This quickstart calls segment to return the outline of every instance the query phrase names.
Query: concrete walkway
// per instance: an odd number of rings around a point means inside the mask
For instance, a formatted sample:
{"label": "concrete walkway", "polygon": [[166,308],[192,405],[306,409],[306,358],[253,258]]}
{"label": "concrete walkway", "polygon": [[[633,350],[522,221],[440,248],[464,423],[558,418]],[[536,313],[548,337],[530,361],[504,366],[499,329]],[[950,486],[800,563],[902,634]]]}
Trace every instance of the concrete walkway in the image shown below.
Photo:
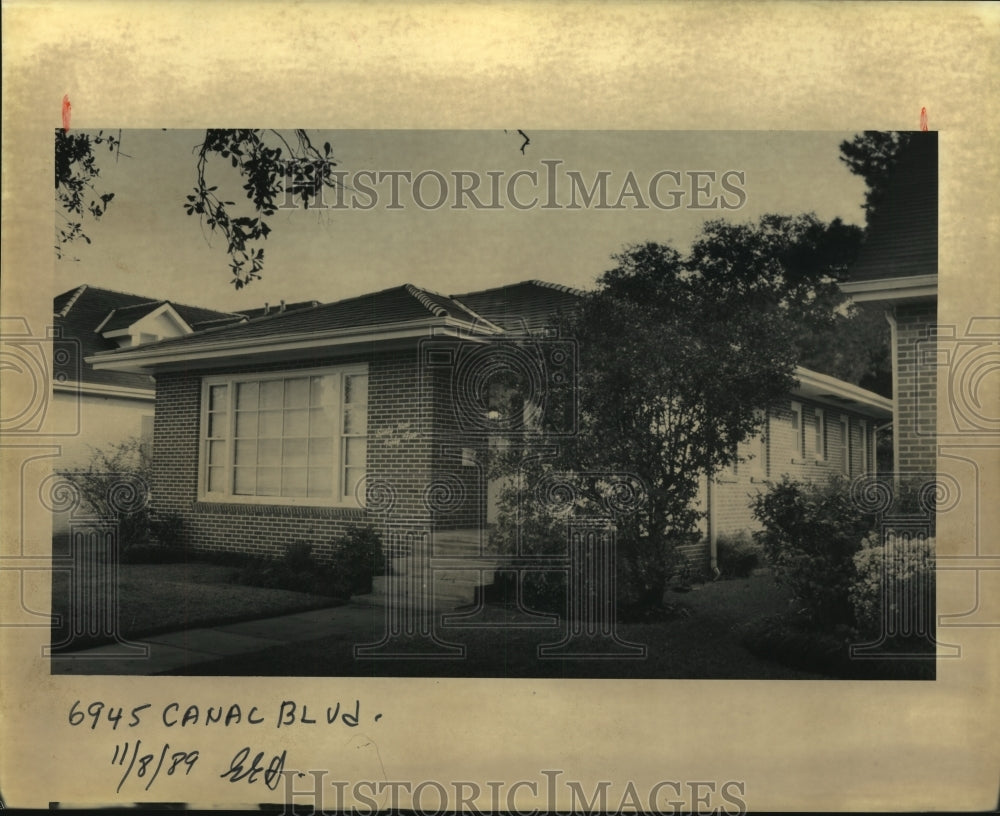
{"label": "concrete walkway", "polygon": [[100,675],[150,675],[177,670],[226,657],[258,652],[272,647],[336,635],[360,644],[378,641],[385,630],[385,608],[359,604],[347,604],[339,607],[327,608],[276,617],[180,631],[145,637],[135,643],[144,648],[111,644],[70,653],[54,655],[51,659],[51,674]]}

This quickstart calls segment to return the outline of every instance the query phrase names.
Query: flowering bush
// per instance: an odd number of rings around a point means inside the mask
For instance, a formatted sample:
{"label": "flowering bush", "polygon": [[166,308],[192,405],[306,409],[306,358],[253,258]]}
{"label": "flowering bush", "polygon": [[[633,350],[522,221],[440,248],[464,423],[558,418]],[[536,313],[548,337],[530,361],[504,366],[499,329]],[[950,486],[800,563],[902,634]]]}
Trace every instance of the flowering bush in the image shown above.
{"label": "flowering bush", "polygon": [[851,495],[849,481],[836,477],[823,484],[801,483],[784,476],[782,481],[769,486],[769,490],[755,499],[753,506],[754,515],[762,524],[764,530],[754,533],[755,540],[761,544],[777,579],[791,588],[803,617],[819,628],[854,624],[854,614],[848,595],[856,577],[853,557],[874,525],[874,517],[861,512]]}
{"label": "flowering bush", "polygon": [[883,544],[879,532],[873,532],[865,540],[853,559],[857,577],[849,593],[858,629],[867,636],[905,637],[933,631],[935,587],[934,538],[916,538],[890,533]]}

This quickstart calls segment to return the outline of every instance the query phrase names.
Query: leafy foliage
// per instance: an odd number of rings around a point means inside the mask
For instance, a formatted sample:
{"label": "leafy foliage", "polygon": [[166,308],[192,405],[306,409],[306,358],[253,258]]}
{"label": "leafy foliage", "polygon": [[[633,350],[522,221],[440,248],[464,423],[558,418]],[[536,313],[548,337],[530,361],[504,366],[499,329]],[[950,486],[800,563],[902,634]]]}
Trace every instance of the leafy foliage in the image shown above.
{"label": "leafy foliage", "polygon": [[717,563],[722,578],[739,577],[749,577],[761,563],[761,548],[747,531],[731,534],[719,534],[717,541]]}
{"label": "leafy foliage", "polygon": [[[599,278],[597,291],[584,298],[579,309],[558,319],[559,336],[575,340],[579,355],[578,379],[571,385],[553,385],[545,395],[547,405],[562,406],[574,398],[579,431],[570,438],[554,435],[544,422],[525,433],[499,458],[498,473],[517,474],[503,500],[499,538],[508,546],[530,547],[533,535],[550,536],[551,521],[531,507],[539,480],[552,473],[571,475],[577,513],[597,512],[608,503],[599,488],[609,474],[628,474],[644,493],[633,513],[617,514],[620,596],[624,604],[658,604],[676,562],[677,547],[692,540],[700,513],[693,508],[701,477],[734,463],[738,444],[759,431],[758,409],[775,405],[793,387],[804,325],[821,330],[832,325],[833,308],[842,300],[836,285],[851,253],[841,246],[844,235],[857,238],[854,228],[824,224],[811,215],[792,217],[772,215],[750,224],[708,222],[686,258],[670,246],[654,243],[631,246],[615,258],[618,265]],[[546,460],[536,457],[542,447],[554,451]]]}
{"label": "leafy foliage", "polygon": [[57,203],[63,212],[56,210],[66,223],[57,229],[56,255],[63,258],[63,245],[82,238],[88,244],[92,241],[83,230],[83,219],[87,213],[96,220],[101,218],[114,197],[114,193],[98,191],[94,185],[100,174],[94,151],[96,146],[106,146],[111,153],[118,153],[120,146],[120,136],[105,135],[102,130],[95,135],[79,132],[71,134],[60,128],[55,131],[55,193]]}
{"label": "leafy foliage", "polygon": [[933,538],[917,539],[891,534],[883,544],[880,534],[874,533],[865,539],[861,548],[853,558],[857,579],[850,589],[849,595],[858,628],[863,635],[874,638],[886,631],[901,632],[934,632],[935,566],[935,547]]}
{"label": "leafy foliage", "polygon": [[344,535],[335,541],[332,558],[324,562],[317,560],[313,554],[313,544],[307,541],[298,541],[286,546],[284,554],[278,558],[249,558],[244,560],[235,578],[237,583],[259,587],[291,590],[347,599],[352,595],[372,592],[372,577],[382,571],[383,562],[380,536],[373,528],[352,526]]}
{"label": "leafy foliage", "polygon": [[[324,187],[335,187],[333,169],[336,165],[329,141],[320,150],[315,148],[306,130],[294,130],[294,145],[277,130],[206,130],[204,141],[197,148],[197,181],[193,194],[188,195],[184,206],[188,215],[197,215],[203,225],[226,238],[233,284],[238,289],[260,277],[264,262],[264,248],[258,245],[272,232],[268,220],[281,208],[292,208],[299,202],[306,209],[322,197]],[[238,215],[233,210],[237,202],[220,198],[219,186],[208,181],[209,163],[214,156],[239,173],[245,195],[251,206],[251,215]]]}
{"label": "leafy foliage", "polygon": [[147,542],[151,527],[150,491],[152,464],[146,448],[138,438],[130,438],[119,443],[100,449],[93,450],[86,467],[61,474],[76,487],[83,502],[101,520],[117,522],[120,546],[123,554],[130,546]]}
{"label": "leafy foliage", "polygon": [[818,628],[829,629],[837,625],[853,625],[853,611],[849,598],[856,576],[854,557],[876,520],[861,511],[852,497],[849,482],[838,475],[821,484],[794,481],[787,475],[753,500],[753,513],[763,526],[763,530],[754,534],[755,540],[761,544],[778,581],[791,587],[803,617]]}
{"label": "leafy foliage", "polygon": [[910,136],[909,132],[889,131],[865,131],[855,136],[851,141],[845,141],[840,144],[841,159],[855,175],[859,175],[865,180],[867,187],[864,208],[868,222],[883,197],[888,180],[896,163],[900,150],[909,142]]}

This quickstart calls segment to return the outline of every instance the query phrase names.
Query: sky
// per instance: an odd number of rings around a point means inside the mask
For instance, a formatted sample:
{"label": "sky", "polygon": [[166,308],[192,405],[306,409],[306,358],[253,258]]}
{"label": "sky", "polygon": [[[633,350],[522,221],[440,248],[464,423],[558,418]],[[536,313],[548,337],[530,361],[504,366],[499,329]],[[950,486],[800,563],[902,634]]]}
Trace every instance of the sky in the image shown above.
{"label": "sky", "polygon": [[[853,132],[528,131],[529,144],[515,131],[309,131],[315,145],[328,141],[346,186],[342,209],[279,211],[270,221],[273,232],[265,243],[264,277],[238,292],[232,286],[224,240],[185,214],[183,203],[195,184],[196,156],[204,131],[123,130],[120,159],[99,149],[99,190],[116,193],[102,220],[84,222],[90,245],[77,240],[55,264],[55,295],[82,283],[226,311],[301,300],[330,301],[409,283],[449,295],[536,278],[588,289],[614,262],[611,257],[628,245],[653,240],[686,249],[707,219],[755,220],[765,213],[797,214],[812,211],[821,218],[863,225],[864,183],[839,160],[839,144]],[[228,200],[241,201],[240,183],[221,159],[208,172]],[[603,175],[607,189],[606,206],[600,206],[598,194],[587,205],[585,195]],[[458,191],[476,185],[474,199]],[[391,186],[394,177],[399,189],[394,203]]]}

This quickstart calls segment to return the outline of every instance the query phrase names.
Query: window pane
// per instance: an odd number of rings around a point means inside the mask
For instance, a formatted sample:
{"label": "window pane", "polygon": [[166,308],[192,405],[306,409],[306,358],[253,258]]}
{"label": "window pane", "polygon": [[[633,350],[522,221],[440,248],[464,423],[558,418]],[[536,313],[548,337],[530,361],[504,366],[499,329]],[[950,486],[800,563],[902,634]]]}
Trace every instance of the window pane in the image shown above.
{"label": "window pane", "polygon": [[345,434],[365,434],[367,430],[366,425],[366,412],[363,406],[344,406],[344,416],[343,425]]}
{"label": "window pane", "polygon": [[[363,468],[347,468],[345,472],[344,491],[343,496],[354,496],[358,487],[358,483],[364,478],[365,472]],[[363,500],[363,496],[359,497]]]}
{"label": "window pane", "polygon": [[284,399],[284,408],[304,408],[308,406],[309,402],[309,378],[297,378],[285,380]]}
{"label": "window pane", "polygon": [[283,441],[282,450],[282,467],[295,466],[304,466],[306,463],[306,439],[287,439]]}
{"label": "window pane", "polygon": [[223,492],[225,485],[225,468],[221,467],[209,467],[207,475],[207,490],[214,493]]}
{"label": "window pane", "polygon": [[256,495],[263,496],[276,496],[280,494],[281,476],[281,469],[276,467],[264,467],[258,468],[257,475],[257,486]]}
{"label": "window pane", "polygon": [[209,388],[209,411],[224,411],[227,406],[228,385],[216,385]]}
{"label": "window pane", "polygon": [[345,438],[345,465],[349,467],[359,467],[364,468],[366,463],[366,457],[367,441],[365,437]]}
{"label": "window pane", "polygon": [[306,496],[307,469],[303,467],[298,467],[294,468],[282,468],[282,489],[281,496]]}
{"label": "window pane", "polygon": [[303,410],[285,410],[284,415],[283,436],[289,436],[303,437],[308,435],[309,410]]}
{"label": "window pane", "polygon": [[258,413],[251,411],[241,411],[236,413],[236,437],[254,437],[257,435]]}
{"label": "window pane", "polygon": [[236,400],[236,406],[237,410],[256,410],[258,406],[258,395],[259,387],[257,382],[237,383]]}
{"label": "window pane", "polygon": [[332,408],[313,408],[310,412],[310,436],[329,436],[335,433],[333,420],[334,412]]}
{"label": "window pane", "polygon": [[208,436],[211,438],[219,438],[227,435],[226,428],[226,424],[227,415],[223,413],[209,413],[209,420]]}
{"label": "window pane", "polygon": [[260,398],[259,407],[262,409],[278,409],[282,407],[283,397],[283,388],[284,382],[280,380],[265,381],[260,383]]}
{"label": "window pane", "polygon": [[208,464],[213,466],[225,464],[225,457],[226,441],[214,441],[208,443]]}
{"label": "window pane", "polygon": [[263,439],[258,442],[257,448],[258,452],[257,462],[260,466],[276,466],[280,464],[281,450],[281,441],[276,439]]}
{"label": "window pane", "polygon": [[309,440],[309,463],[311,467],[322,466],[334,469],[332,438],[326,437],[324,438],[314,438]]}
{"label": "window pane", "polygon": [[328,375],[324,376],[311,377],[311,388],[310,405],[315,406],[331,406],[335,404],[335,377]]}
{"label": "window pane", "polygon": [[279,438],[282,434],[282,411],[262,411],[259,415],[259,437]]}
{"label": "window pane", "polygon": [[329,467],[319,468],[310,467],[308,471],[308,489],[307,494],[311,497],[330,497],[332,493],[333,475],[333,469]]}
{"label": "window pane", "polygon": [[255,465],[257,460],[257,445],[256,440],[241,440],[236,442],[235,447],[235,466],[242,466]]}
{"label": "window pane", "polygon": [[247,467],[237,467],[235,470],[234,493],[240,495],[254,495],[256,483],[256,469]]}
{"label": "window pane", "polygon": [[344,378],[344,404],[363,404],[367,403],[367,375],[346,375]]}

